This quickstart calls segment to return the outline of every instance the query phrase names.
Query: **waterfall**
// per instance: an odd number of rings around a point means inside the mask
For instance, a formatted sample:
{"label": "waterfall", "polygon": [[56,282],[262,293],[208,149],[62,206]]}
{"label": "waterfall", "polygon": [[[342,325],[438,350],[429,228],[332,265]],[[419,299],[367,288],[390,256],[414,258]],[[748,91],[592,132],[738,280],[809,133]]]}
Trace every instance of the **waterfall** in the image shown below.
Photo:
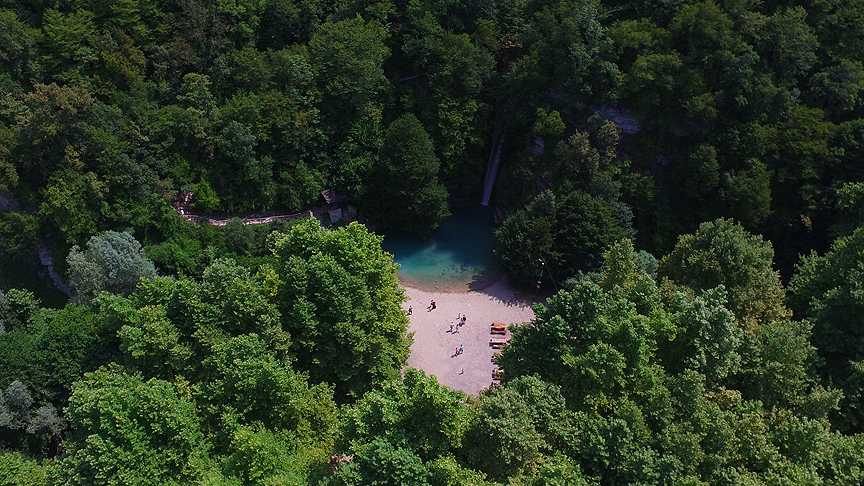
{"label": "waterfall", "polygon": [[40,263],[43,267],[49,280],[55,288],[66,296],[69,297],[72,293],[70,288],[56,270],[54,265],[54,261],[50,251],[44,243],[40,240],[37,246],[37,252]]}
{"label": "waterfall", "polygon": [[498,172],[503,144],[503,139],[502,130],[496,130],[497,133],[493,136],[493,144],[488,163],[484,179],[484,185],[483,196],[481,202],[481,206],[488,206],[490,201],[492,192],[494,187]]}
{"label": "waterfall", "polygon": [[[70,296],[72,292],[68,285],[60,274],[55,269],[53,257],[44,241],[40,238],[37,242],[37,254],[39,262],[43,269],[44,274],[55,288],[66,296]],[[21,206],[17,200],[12,194],[0,192],[0,212],[15,211],[22,211]],[[22,209],[27,213],[32,213],[33,209]]]}

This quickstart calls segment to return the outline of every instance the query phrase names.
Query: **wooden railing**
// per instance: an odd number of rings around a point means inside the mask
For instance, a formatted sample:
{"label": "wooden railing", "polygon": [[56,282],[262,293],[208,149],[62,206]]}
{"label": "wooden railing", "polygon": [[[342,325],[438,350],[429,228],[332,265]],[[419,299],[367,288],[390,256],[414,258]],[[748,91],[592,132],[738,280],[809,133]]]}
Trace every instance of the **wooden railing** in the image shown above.
{"label": "wooden railing", "polygon": [[242,216],[226,217],[228,216],[211,216],[191,213],[182,208],[175,208],[181,216],[188,221],[200,224],[207,224],[213,226],[224,226],[234,219],[238,219],[244,224],[269,224],[277,222],[284,222],[309,217],[321,220],[328,215],[328,209],[319,207],[303,211],[288,213],[264,214],[253,214]]}

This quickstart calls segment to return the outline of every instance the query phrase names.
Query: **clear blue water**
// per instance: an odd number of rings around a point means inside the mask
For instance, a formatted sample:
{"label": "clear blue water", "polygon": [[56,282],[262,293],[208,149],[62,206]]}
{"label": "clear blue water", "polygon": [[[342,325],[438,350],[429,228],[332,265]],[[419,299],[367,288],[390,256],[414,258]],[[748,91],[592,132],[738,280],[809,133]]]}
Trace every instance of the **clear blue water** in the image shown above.
{"label": "clear blue water", "polygon": [[453,215],[443,221],[439,228],[427,239],[401,235],[391,235],[385,238],[383,247],[395,255],[396,262],[400,265],[400,276],[406,281],[425,288],[452,289],[479,284],[495,271],[492,249],[493,245],[493,234],[492,213],[488,208],[478,207],[455,211]]}

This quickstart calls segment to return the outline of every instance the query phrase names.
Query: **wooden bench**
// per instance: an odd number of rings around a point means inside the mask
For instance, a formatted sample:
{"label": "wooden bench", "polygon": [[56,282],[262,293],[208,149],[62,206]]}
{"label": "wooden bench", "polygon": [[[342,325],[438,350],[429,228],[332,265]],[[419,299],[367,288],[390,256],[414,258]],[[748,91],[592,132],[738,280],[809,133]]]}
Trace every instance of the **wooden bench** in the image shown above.
{"label": "wooden bench", "polygon": [[489,345],[494,349],[498,349],[502,348],[507,344],[507,340],[500,340],[490,339]]}
{"label": "wooden bench", "polygon": [[505,325],[500,323],[492,323],[490,330],[490,334],[499,335],[506,335],[507,329]]}

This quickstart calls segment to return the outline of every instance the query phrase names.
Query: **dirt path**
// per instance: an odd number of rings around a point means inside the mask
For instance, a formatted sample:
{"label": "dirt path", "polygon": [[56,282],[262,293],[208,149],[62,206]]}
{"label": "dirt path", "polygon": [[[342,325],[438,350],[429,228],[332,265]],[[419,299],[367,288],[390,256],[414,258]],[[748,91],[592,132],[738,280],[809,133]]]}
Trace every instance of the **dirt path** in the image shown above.
{"label": "dirt path", "polygon": [[[501,280],[480,291],[471,291],[455,293],[428,291],[410,287],[405,287],[407,298],[404,308],[413,307],[410,328],[414,333],[414,342],[408,362],[409,366],[420,369],[436,376],[441,384],[471,394],[477,394],[491,384],[494,366],[491,361],[494,350],[489,346],[491,322],[517,323],[529,321],[534,315],[529,303],[518,299],[512,290]],[[448,332],[451,323],[455,323],[460,312],[467,315],[467,324],[454,334]],[[464,354],[453,356],[456,348],[461,343],[464,347]],[[436,300],[437,308],[431,312],[426,310],[432,299]]]}
{"label": "dirt path", "polygon": [[254,225],[259,224],[269,224],[277,222],[289,221],[308,217],[313,218],[322,219],[328,214],[326,209],[322,208],[315,208],[298,212],[288,213],[245,215],[230,217],[225,216],[221,217],[214,217],[191,213],[182,208],[175,208],[180,215],[188,221],[200,224],[207,224],[213,226],[224,226],[234,219],[238,219],[244,224]]}

